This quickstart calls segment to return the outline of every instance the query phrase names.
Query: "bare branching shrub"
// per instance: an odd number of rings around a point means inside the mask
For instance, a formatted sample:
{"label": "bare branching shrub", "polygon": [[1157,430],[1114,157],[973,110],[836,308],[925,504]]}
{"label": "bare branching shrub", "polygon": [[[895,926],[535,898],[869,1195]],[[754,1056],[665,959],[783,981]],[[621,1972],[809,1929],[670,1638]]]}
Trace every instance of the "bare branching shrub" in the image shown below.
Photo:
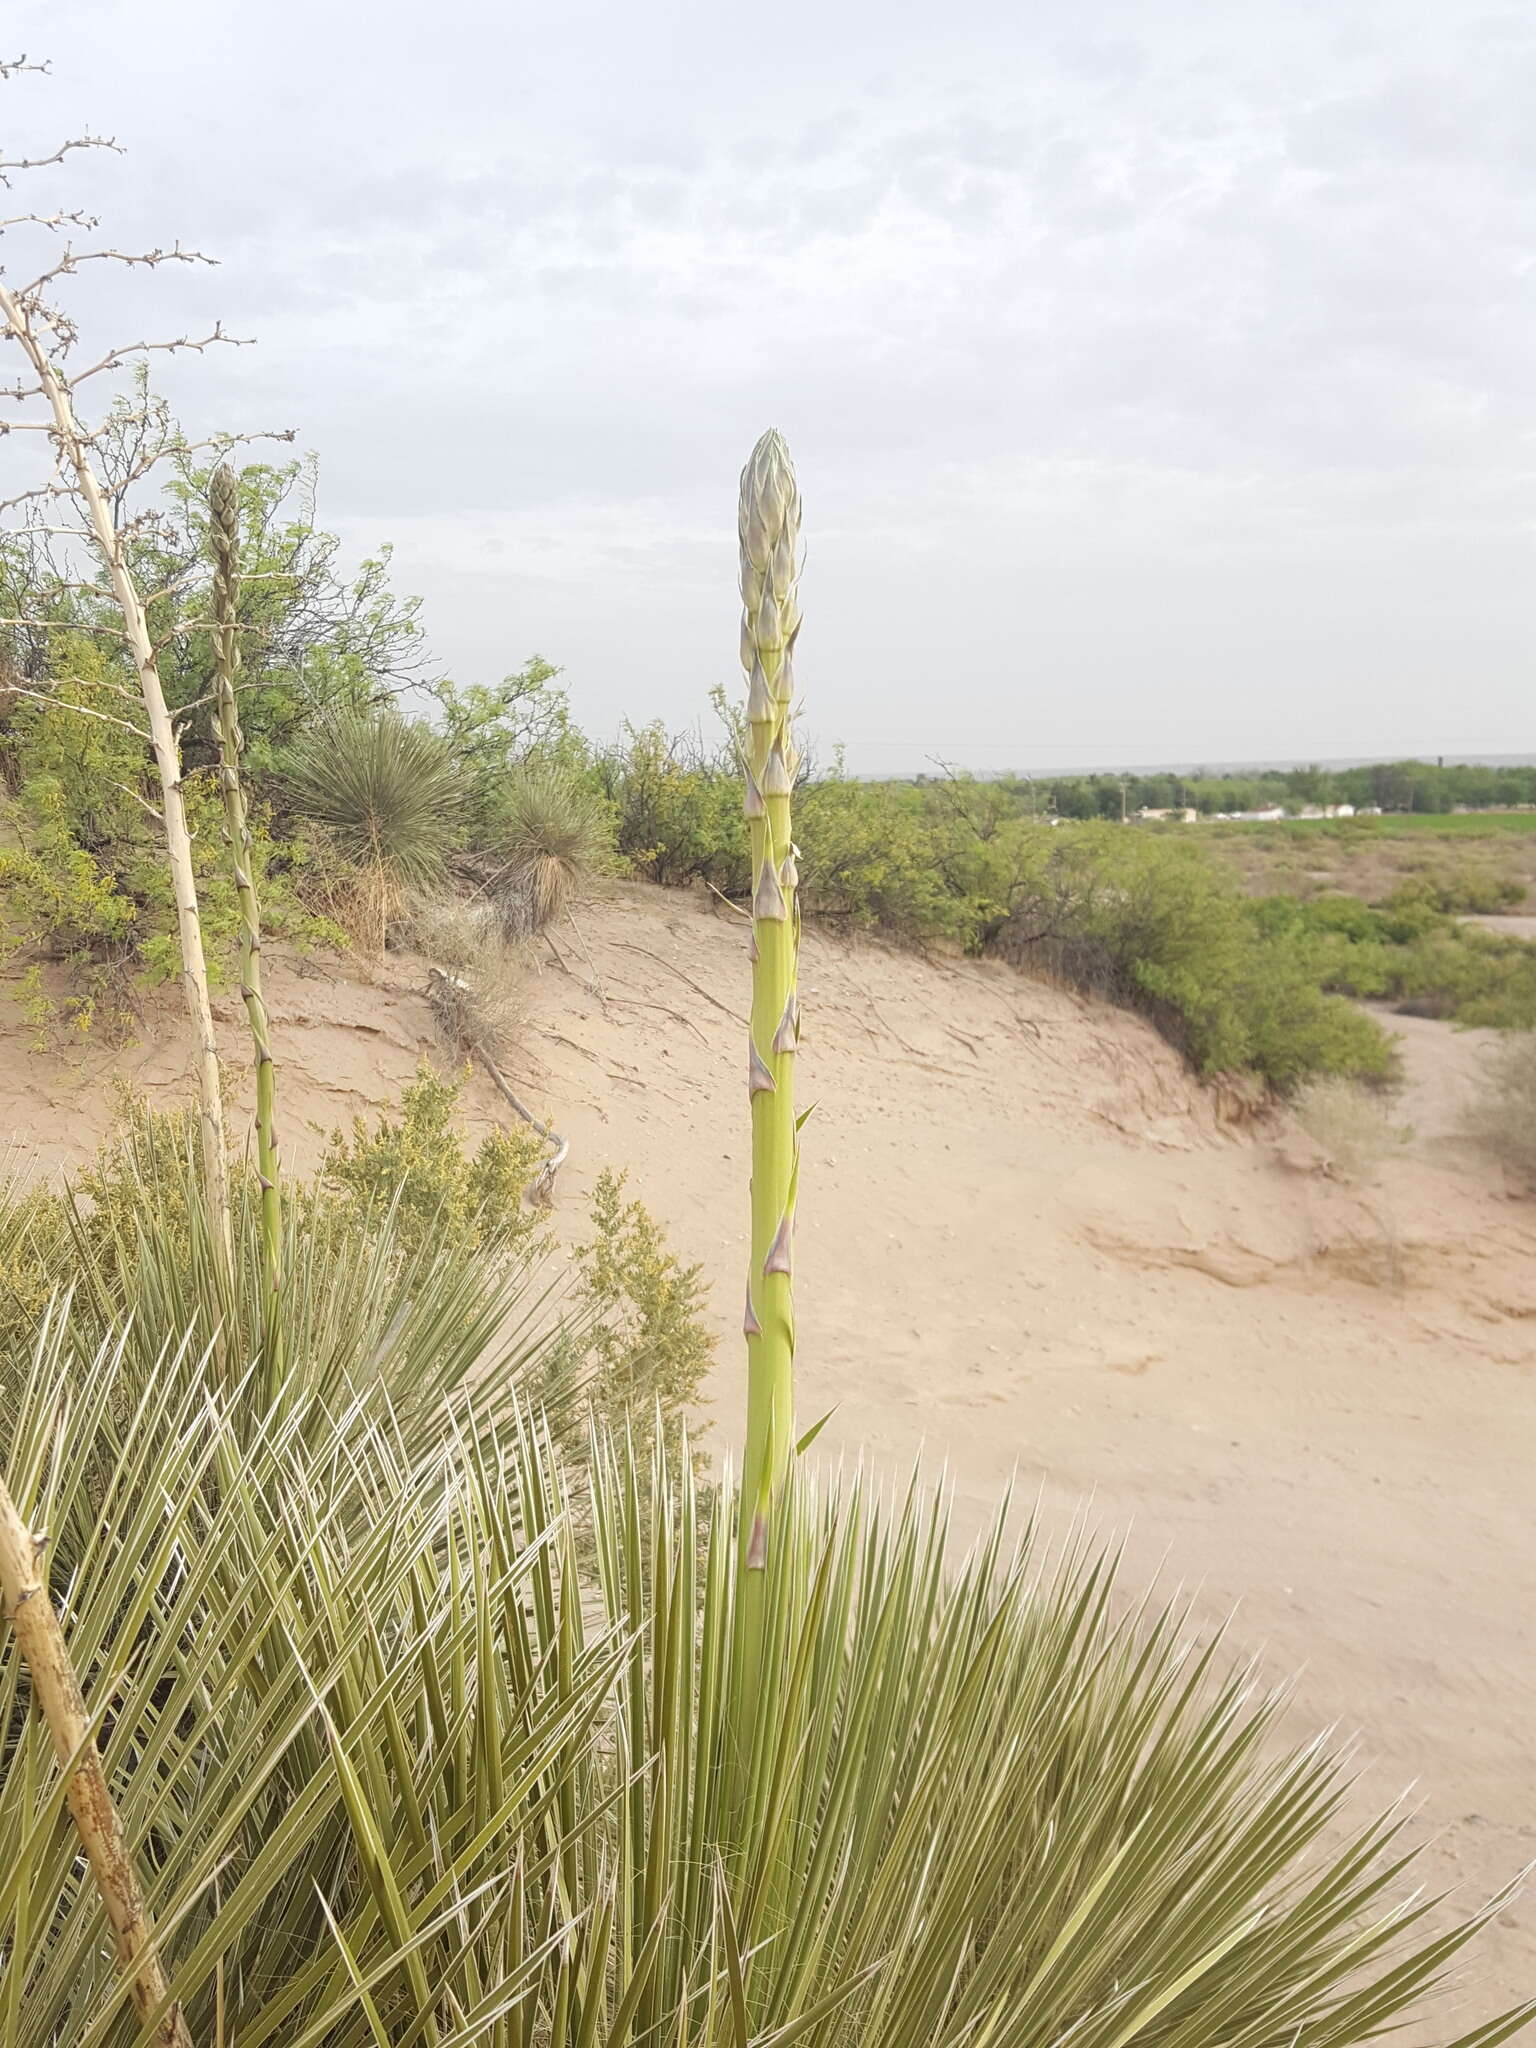
{"label": "bare branching shrub", "polygon": [[1524,1031],[1508,1034],[1490,1056],[1479,1090],[1467,1108],[1467,1133],[1488,1149],[1505,1167],[1536,1189],[1536,1031]]}
{"label": "bare branching shrub", "polygon": [[468,1056],[478,1052],[495,1059],[504,1056],[523,1018],[525,971],[520,949],[503,935],[501,914],[486,897],[466,899],[431,894],[417,899],[411,906],[407,929],[410,943],[430,964],[430,1000],[440,1030],[449,1049]]}
{"label": "bare branching shrub", "polygon": [[1393,1123],[1387,1103],[1380,1093],[1342,1076],[1322,1076],[1301,1087],[1293,1101],[1294,1112],[1300,1125],[1325,1153],[1330,1173],[1343,1181],[1358,1182],[1370,1179],[1386,1157],[1411,1139],[1411,1130]]}
{"label": "bare branching shrub", "polygon": [[557,765],[530,762],[518,769],[508,788],[502,839],[505,861],[494,892],[509,936],[531,935],[545,930],[566,912],[576,892],[609,858],[612,846],[611,822],[600,796]]}

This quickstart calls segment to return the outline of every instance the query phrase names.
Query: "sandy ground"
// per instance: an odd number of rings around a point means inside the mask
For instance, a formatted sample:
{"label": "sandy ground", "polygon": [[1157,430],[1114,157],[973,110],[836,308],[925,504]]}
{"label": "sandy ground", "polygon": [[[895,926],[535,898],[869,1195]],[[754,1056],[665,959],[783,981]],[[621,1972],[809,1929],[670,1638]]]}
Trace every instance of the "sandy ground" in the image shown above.
{"label": "sandy ground", "polygon": [[1481,914],[1473,913],[1463,917],[1462,922],[1477,924],[1490,931],[1508,937],[1516,937],[1528,940],[1536,939],[1536,916],[1524,914]]}
{"label": "sandy ground", "polygon": [[[1457,1134],[1485,1036],[1399,1019],[1409,1080],[1399,1117],[1415,1131],[1361,1188],[1332,1179],[1315,1143],[1285,1124],[1255,1125],[1188,1077],[1140,1022],[986,965],[923,961],[810,933],[805,944],[801,1096],[819,1105],[807,1130],[798,1259],[803,1419],[837,1408],[822,1443],[899,1475],[917,1455],[947,1464],[962,1528],[978,1525],[1013,1475],[1061,1530],[1086,1499],[1101,1527],[1128,1536],[1130,1573],[1184,1582],[1278,1673],[1305,1667],[1293,1727],[1358,1729],[1370,1796],[1385,1802],[1414,1781],[1430,1841],[1424,1875],[1478,1902],[1536,1856],[1536,1552],[1530,1514],[1536,1433],[1536,1215]],[[617,1163],[712,1282],[721,1335],[713,1440],[730,1442],[739,1406],[737,1319],[745,1222],[745,939],[729,911],[636,887],[588,909],[534,978],[512,1078],[574,1141],[559,1214],[573,1223],[598,1168]],[[392,960],[368,988],[335,967],[275,964],[273,1001],[289,1156],[312,1160],[326,1128],[395,1097],[433,1038],[419,973]],[[64,1061],[28,1053],[13,1019],[0,1040],[0,1115],[42,1169],[80,1158],[102,1129],[114,1074],[162,1099],[191,1085],[175,1010],[159,1008],[131,1048]],[[1472,2007],[1536,1990],[1536,1914],[1528,1897],[1504,1911],[1470,1969]],[[465,1098],[477,1121],[501,1112],[478,1080]],[[242,1057],[236,1008],[224,1004],[229,1056]]]}

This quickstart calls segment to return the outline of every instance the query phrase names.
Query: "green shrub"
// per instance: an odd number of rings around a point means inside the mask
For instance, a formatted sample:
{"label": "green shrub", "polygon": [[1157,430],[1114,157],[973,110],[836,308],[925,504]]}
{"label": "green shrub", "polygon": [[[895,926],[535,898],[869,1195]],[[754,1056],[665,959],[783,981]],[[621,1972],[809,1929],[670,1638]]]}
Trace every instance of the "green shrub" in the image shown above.
{"label": "green shrub", "polygon": [[[661,1227],[639,1201],[623,1199],[624,1176],[605,1169],[598,1175],[590,1210],[591,1235],[574,1247],[569,1326],[535,1391],[577,1392],[600,1416],[629,1416],[641,1437],[647,1434],[657,1413],[673,1438],[699,1396],[713,1350],[700,1267],[683,1265],[667,1247]],[[395,1117],[354,1121],[350,1136],[336,1132],[320,1169],[320,1180],[363,1217],[389,1211],[401,1243],[414,1250],[445,1239],[496,1253],[526,1247],[546,1253],[553,1248],[540,1211],[529,1207],[524,1197],[548,1153],[543,1141],[526,1125],[494,1130],[470,1153],[459,1137],[455,1113],[460,1090],[423,1062]]]}
{"label": "green shrub", "polygon": [[[1086,991],[1140,1009],[1202,1070],[1250,1070],[1282,1090],[1317,1072],[1380,1079],[1392,1070],[1388,1042],[1374,1022],[1340,999],[1376,961],[1358,949],[1368,939],[1390,943],[1389,916],[1347,899],[1324,899],[1315,922],[1301,930],[1281,915],[1248,904],[1204,845],[1185,834],[1090,823],[1052,828],[1035,814],[1033,790],[957,777],[931,782],[863,782],[835,773],[805,782],[795,796],[800,899],[806,914],[883,934],[903,943],[1000,952],[1018,965],[1051,973]],[[704,879],[729,894],[747,886],[746,840],[735,771],[651,727],[629,732],[599,770],[619,823],[618,845],[638,872],[665,883]],[[1396,920],[1435,923],[1442,914],[1417,898],[1398,907]]]}
{"label": "green shrub", "polygon": [[1389,1043],[1372,1020],[1321,987],[1316,950],[1288,920],[1248,902],[1199,845],[1176,834],[1151,834],[1108,825],[1062,828],[1053,839],[1034,892],[1021,902],[1000,943],[1010,958],[1047,968],[1085,990],[1143,1010],[1200,1071],[1253,1071],[1278,1090],[1288,1090],[1311,1075],[1332,1073],[1379,1080],[1392,1071]]}
{"label": "green shrub", "polygon": [[1268,944],[1300,948],[1318,985],[1327,990],[1393,1002],[1414,1013],[1452,1019],[1461,1024],[1520,1029],[1536,1027],[1536,946],[1520,938],[1462,922],[1439,907],[1434,888],[1415,880],[1374,909],[1353,898],[1323,896],[1304,904],[1286,896],[1254,901],[1249,911]]}
{"label": "green shrub", "polygon": [[1515,908],[1525,900],[1526,888],[1518,879],[1485,866],[1466,864],[1453,868],[1433,868],[1400,887],[1384,900],[1382,908],[1389,909],[1419,900],[1427,902],[1443,914],[1494,914]]}
{"label": "green shrub", "polygon": [[460,1086],[441,1077],[425,1059],[402,1096],[399,1115],[354,1119],[350,1134],[335,1131],[319,1169],[319,1180],[363,1217],[393,1212],[395,1233],[412,1250],[446,1236],[479,1249],[503,1249],[528,1241],[538,1230],[538,1219],[525,1205],[523,1197],[548,1149],[528,1125],[494,1129],[471,1155],[464,1148],[455,1118]]}
{"label": "green shrub", "polygon": [[612,810],[617,851],[637,876],[672,887],[703,880],[727,894],[742,894],[750,885],[749,851],[738,778],[696,745],[668,735],[663,725],[657,722],[638,728],[626,725],[620,742],[598,757],[593,770],[597,786]]}
{"label": "green shrub", "polygon": [[[62,1190],[0,1185],[0,1352],[15,1360],[30,1351],[66,1289],[73,1297],[67,1323],[70,1347],[83,1371],[105,1346],[116,1352],[122,1398],[169,1404],[210,1373],[239,1432],[259,1429],[266,1413],[264,1260],[259,1195],[254,1173],[239,1173],[232,1188],[233,1268],[227,1265],[203,1196],[200,1151],[190,1114],[156,1115],[130,1104],[94,1163]],[[530,1310],[546,1296],[535,1244],[493,1254],[446,1232],[417,1247],[396,1234],[392,1213],[366,1213],[315,1184],[294,1179],[285,1184],[281,1332],[288,1369],[282,1399],[387,1402],[406,1448],[437,1440],[444,1400],[462,1390],[471,1373],[488,1404],[502,1403],[513,1380],[537,1388],[562,1365],[568,1336],[558,1316],[535,1320]],[[20,1385],[0,1371],[0,1440],[6,1440]]]}
{"label": "green shrub", "polygon": [[929,794],[911,784],[866,784],[838,775],[808,784],[797,796],[795,827],[800,847],[801,902],[808,915],[829,917],[913,943],[973,944],[976,934],[976,911],[941,865],[935,838],[936,819]]}
{"label": "green shrub", "polygon": [[[174,905],[162,830],[152,807],[158,792],[144,743],[90,712],[119,704],[99,644],[64,641],[54,652],[75,679],[59,684],[55,703],[20,702],[5,714],[0,737],[8,794],[0,803],[0,819],[10,843],[0,848],[0,956],[20,961],[28,972],[22,991],[41,1036],[62,1025],[71,1033],[126,1016],[133,977],[166,981],[181,971]],[[189,776],[183,787],[210,977],[215,986],[230,979],[238,951],[238,904],[222,840],[223,814],[216,787],[207,776]],[[281,846],[272,839],[267,809],[258,802],[251,810],[252,855],[269,933],[301,945],[335,942],[340,933],[304,905],[298,887],[313,851],[302,833]],[[50,964],[64,973],[46,977]]]}
{"label": "green shrub", "polygon": [[591,1213],[594,1234],[576,1248],[579,1300],[591,1313],[588,1394],[598,1412],[610,1416],[628,1414],[643,1434],[657,1412],[671,1428],[697,1405],[713,1352],[713,1340],[703,1320],[706,1296],[699,1265],[686,1266],[667,1248],[661,1228],[641,1203],[622,1199],[626,1176],[604,1169],[594,1188]]}
{"label": "green shrub", "polygon": [[558,681],[561,670],[537,655],[495,685],[440,682],[431,687],[439,708],[441,729],[457,765],[462,794],[461,821],[470,843],[488,846],[495,844],[509,779],[520,765],[534,759],[579,771],[589,764],[589,749],[571,723],[567,698]]}
{"label": "green shrub", "polygon": [[[547,1150],[527,1126],[495,1130],[469,1149],[455,1116],[460,1089],[423,1064],[397,1112],[334,1134],[316,1178],[285,1177],[286,1349],[296,1348],[325,1384],[351,1383],[360,1372],[386,1375],[400,1399],[499,1363],[530,1400],[558,1404],[564,1427],[587,1405],[603,1416],[630,1416],[642,1438],[658,1416],[674,1442],[702,1383],[713,1347],[698,1268],[683,1266],[642,1204],[622,1199],[622,1179],[603,1172],[594,1191],[588,1236],[573,1250],[568,1281],[561,1286],[546,1217],[524,1199]],[[235,1377],[260,1350],[260,1237],[254,1176],[239,1172],[235,1184],[237,1278],[232,1299],[219,1280],[203,1213],[194,1113],[152,1112],[125,1093],[111,1135],[62,1191],[0,1180],[0,1345],[29,1346],[58,1290],[74,1285],[79,1340],[95,1347],[128,1315],[138,1319],[131,1340],[139,1371],[153,1372],[149,1330],[191,1332],[204,1344],[225,1329],[224,1362]],[[418,1353],[429,1339],[438,1348],[429,1365]]]}

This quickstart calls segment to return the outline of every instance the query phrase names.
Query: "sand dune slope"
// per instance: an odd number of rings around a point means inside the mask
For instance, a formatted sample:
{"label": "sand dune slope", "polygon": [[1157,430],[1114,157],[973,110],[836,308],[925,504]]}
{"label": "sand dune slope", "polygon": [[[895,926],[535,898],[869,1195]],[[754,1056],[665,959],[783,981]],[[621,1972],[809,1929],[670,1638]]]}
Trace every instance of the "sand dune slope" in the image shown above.
{"label": "sand dune slope", "polygon": [[[962,1527],[978,1523],[1013,1473],[1061,1528],[1086,1496],[1100,1524],[1127,1533],[1133,1568],[1195,1583],[1213,1615],[1242,1603],[1236,1632],[1277,1670],[1306,1664],[1297,1730],[1333,1720],[1360,1731],[1372,1791],[1383,1799],[1418,1779],[1435,1842],[1428,1875],[1484,1893],[1536,1855],[1536,1789],[1529,1703],[1536,1692],[1536,1546],[1531,1531],[1536,1417],[1536,1215],[1456,1140],[1449,1103],[1469,1058],[1465,1042],[1417,1024],[1405,1050],[1428,1125],[1361,1190],[1330,1180],[1310,1142],[1284,1123],[1256,1125],[1193,1081],[1141,1023],[983,964],[929,963],[813,933],[806,937],[801,1095],[819,1105],[807,1132],[798,1262],[803,1416],[837,1408],[824,1441],[901,1472],[919,1452],[948,1465]],[[735,1430],[745,1179],[744,930],[726,909],[629,887],[583,913],[535,978],[514,1080],[574,1140],[560,1214],[570,1220],[599,1167],[617,1163],[711,1278],[721,1334],[714,1441]],[[313,1157],[322,1129],[397,1094],[432,1034],[414,965],[392,961],[372,988],[334,970],[278,965],[273,993],[290,1154]],[[169,1010],[126,1053],[69,1067],[8,1048],[0,1109],[42,1165],[78,1158],[104,1124],[108,1068],[163,1096],[186,1085],[185,1046]],[[1475,1969],[1479,1999],[1536,1988],[1536,1925],[1524,1901],[1505,1914]],[[492,1091],[476,1081],[466,1100],[478,1119],[499,1114]],[[226,1004],[230,1055],[239,1057],[238,1016]]]}

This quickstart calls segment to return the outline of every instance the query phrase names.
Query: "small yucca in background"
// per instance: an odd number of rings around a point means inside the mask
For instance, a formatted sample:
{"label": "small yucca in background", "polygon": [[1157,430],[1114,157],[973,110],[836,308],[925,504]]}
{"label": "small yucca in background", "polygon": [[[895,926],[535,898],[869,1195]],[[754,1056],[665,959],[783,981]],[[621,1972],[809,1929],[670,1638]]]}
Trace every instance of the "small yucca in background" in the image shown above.
{"label": "small yucca in background", "polygon": [[577,891],[598,871],[611,853],[613,829],[600,796],[559,764],[533,761],[520,766],[506,790],[502,842],[506,863],[496,891],[509,933],[530,934],[544,931],[566,913]]}
{"label": "small yucca in background", "polygon": [[323,828],[353,881],[358,913],[349,921],[373,950],[382,952],[390,922],[400,914],[406,889],[428,885],[440,879],[463,801],[458,772],[447,741],[429,727],[388,712],[348,712],[305,734],[289,753],[284,778],[293,809]]}

